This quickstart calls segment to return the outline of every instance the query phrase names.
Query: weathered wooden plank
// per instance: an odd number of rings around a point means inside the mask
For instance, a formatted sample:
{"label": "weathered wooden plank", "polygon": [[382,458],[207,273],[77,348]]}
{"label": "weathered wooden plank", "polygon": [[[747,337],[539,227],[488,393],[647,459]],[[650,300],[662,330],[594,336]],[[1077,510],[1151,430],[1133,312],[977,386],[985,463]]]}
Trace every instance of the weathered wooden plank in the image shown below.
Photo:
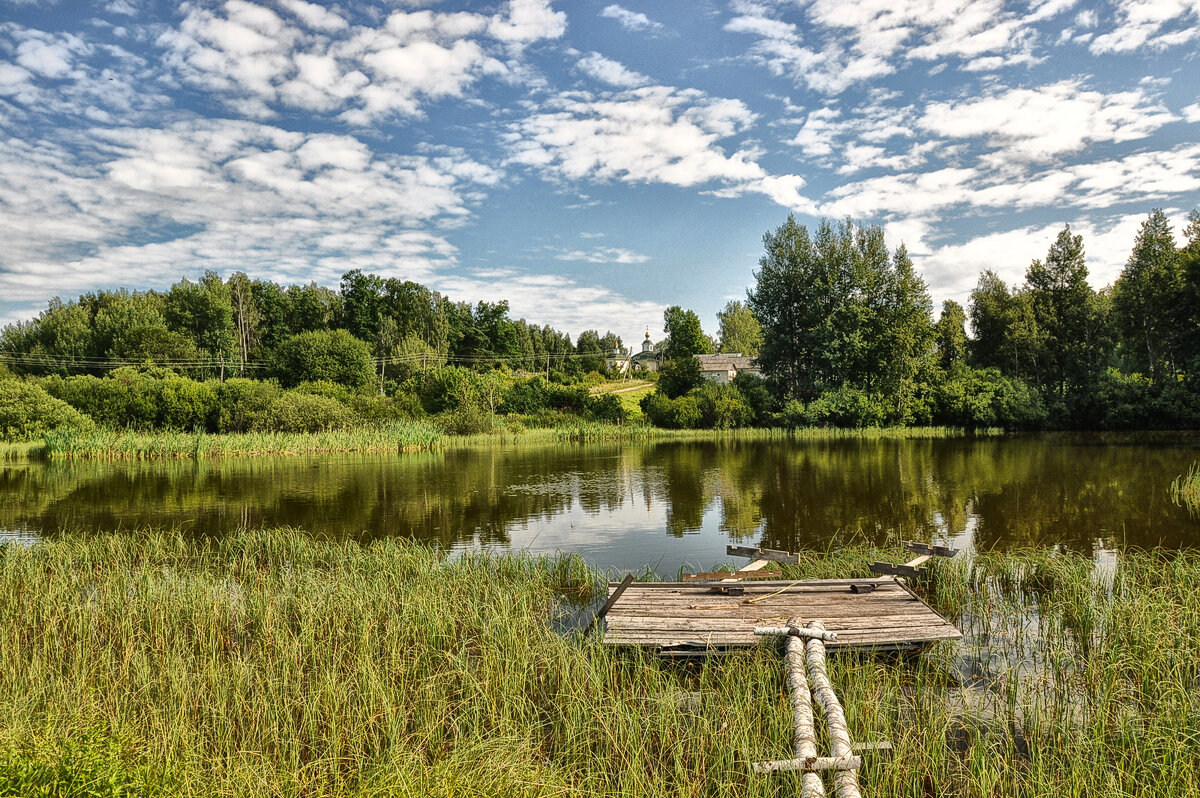
{"label": "weathered wooden plank", "polygon": [[914,541],[904,541],[903,546],[910,551],[917,554],[925,554],[943,557],[954,557],[959,553],[959,549],[936,545],[927,544],[922,542]]}
{"label": "weathered wooden plank", "polygon": [[860,756],[838,757],[825,757],[811,756],[787,760],[777,760],[752,763],[753,772],[759,774],[767,774],[777,772],[797,771],[812,772],[832,770],[855,770],[861,767],[862,761]]}
{"label": "weathered wooden plank", "polygon": [[596,626],[605,616],[620,598],[621,596],[634,580],[634,574],[627,574],[617,588],[610,593],[606,601],[601,607],[583,632],[584,637],[588,636]]}
{"label": "weathered wooden plank", "polygon": [[738,575],[753,572],[761,570],[767,567],[771,561],[766,559],[757,559],[738,570]]}
{"label": "weathered wooden plank", "polygon": [[876,561],[869,564],[869,568],[875,573],[896,576],[901,576],[909,578],[916,578],[920,576],[921,570],[915,567],[903,564]]}
{"label": "weathered wooden plank", "polygon": [[[886,577],[850,577],[846,578],[802,580],[803,586],[815,588],[840,585],[847,587],[853,583],[876,581],[882,583],[890,583],[894,581]],[[664,581],[662,582],[640,582],[635,586],[640,590],[673,589],[686,589],[695,587],[686,583],[677,581]],[[768,589],[772,583],[767,582],[760,582],[755,584],[756,588]],[[779,587],[797,580],[776,580]],[[610,589],[616,587],[620,582],[609,582]]]}
{"label": "weathered wooden plank", "polygon": [[728,556],[746,557],[755,560],[761,559],[779,562],[799,564],[799,554],[794,554],[785,551],[732,545],[727,545],[727,552]]}
{"label": "weathered wooden plank", "polygon": [[[751,631],[757,627],[774,627],[783,623],[772,623],[775,619],[699,618],[678,618],[646,619],[627,617],[610,617],[608,626],[609,630],[642,630],[651,631],[708,630],[738,632]],[[937,618],[922,623],[911,616],[898,616],[893,615],[870,619],[828,619],[826,624],[831,631],[843,632],[880,629],[903,629],[907,628],[922,629],[955,628]]]}
{"label": "weathered wooden plank", "polygon": [[692,574],[682,574],[682,581],[689,582],[705,580],[714,581],[734,581],[743,579],[764,580],[778,579],[783,573],[777,569],[748,571],[744,569],[737,572],[725,572],[721,571],[711,572],[703,572]]}

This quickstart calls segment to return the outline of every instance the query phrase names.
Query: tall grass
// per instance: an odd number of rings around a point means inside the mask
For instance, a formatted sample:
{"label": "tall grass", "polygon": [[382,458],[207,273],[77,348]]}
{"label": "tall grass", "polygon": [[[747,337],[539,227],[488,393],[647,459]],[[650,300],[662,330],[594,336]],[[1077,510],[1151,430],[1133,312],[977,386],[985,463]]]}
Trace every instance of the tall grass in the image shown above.
{"label": "tall grass", "polygon": [[[642,424],[613,424],[580,420],[543,428],[527,428],[519,424],[498,426],[494,431],[468,435],[447,435],[432,423],[420,421],[313,433],[260,432],[220,434],[170,431],[142,433],[101,428],[90,432],[51,431],[42,442],[0,444],[0,461],[33,458],[115,460],[161,459],[337,453],[382,453],[514,444],[583,443],[609,441],[738,441],[931,439],[965,436],[961,429],[941,427],[840,429],[836,428],[701,430],[669,430]],[[972,432],[974,436],[1003,434],[1002,430],[989,430]]]}
{"label": "tall grass", "polygon": [[[574,557],[543,559],[473,555],[451,561],[408,541],[336,544],[281,529],[197,542],[166,533],[141,533],[0,547],[0,785],[101,775],[131,794],[329,796],[435,795],[598,796],[780,796],[798,793],[794,775],[751,776],[749,761],[787,757],[792,731],[780,661],[772,645],[690,667],[553,632],[564,601],[596,595],[602,578]],[[863,775],[867,796],[1200,795],[1200,556],[1130,554],[1107,576],[1079,556],[1033,553],[940,563],[919,588],[969,635],[962,644],[942,644],[915,660],[835,655],[830,668],[856,741],[891,740],[893,760],[868,760]],[[806,558],[789,576],[845,575],[880,553],[856,550]]]}
{"label": "tall grass", "polygon": [[444,435],[433,425],[421,422],[407,422],[375,427],[367,427],[312,433],[257,432],[221,434],[173,432],[141,433],[103,429],[82,433],[56,431],[48,433],[39,454],[52,459],[88,459],[111,460],[187,458],[363,452],[393,452],[414,451],[434,448]]}
{"label": "tall grass", "polygon": [[1169,489],[1172,500],[1176,505],[1185,506],[1193,515],[1200,515],[1200,464],[1193,463],[1185,474],[1180,475],[1173,480]]}

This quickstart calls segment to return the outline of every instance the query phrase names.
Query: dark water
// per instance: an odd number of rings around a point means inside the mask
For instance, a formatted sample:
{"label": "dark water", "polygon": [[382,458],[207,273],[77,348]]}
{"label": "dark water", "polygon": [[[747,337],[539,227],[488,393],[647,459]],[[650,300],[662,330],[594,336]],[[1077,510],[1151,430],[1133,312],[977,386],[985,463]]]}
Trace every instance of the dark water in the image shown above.
{"label": "dark water", "polygon": [[615,570],[652,568],[665,575],[731,561],[723,552],[729,541],[790,550],[821,549],[853,539],[883,544],[909,538],[974,546],[980,549],[1057,546],[1088,553],[1138,546],[1194,547],[1200,544],[1200,522],[1169,501],[1169,483],[1200,457],[1200,437],[1118,438],[1094,436],[1038,436],[982,440],[737,442],[516,446],[391,456],[313,457],[141,463],[20,463],[0,465],[0,537],[35,539],[66,529],[104,530],[148,526],[182,527],[197,535],[224,535],[244,527],[293,526],[334,538],[416,537],[454,551],[469,548],[580,552],[595,564]]}

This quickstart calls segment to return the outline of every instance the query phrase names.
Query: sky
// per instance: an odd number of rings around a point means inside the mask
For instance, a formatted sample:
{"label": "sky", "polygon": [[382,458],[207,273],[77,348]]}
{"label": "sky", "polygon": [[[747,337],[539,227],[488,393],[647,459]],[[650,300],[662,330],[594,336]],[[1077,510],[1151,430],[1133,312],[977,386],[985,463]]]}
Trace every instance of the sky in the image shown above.
{"label": "sky", "polygon": [[648,328],[657,341],[669,304],[696,310],[709,334],[717,331],[716,312],[752,287],[764,236],[792,215],[810,228],[824,218],[882,225],[890,245],[905,244],[938,305],[947,298],[964,303],[983,268],[1017,284],[1066,223],[1083,235],[1091,281],[1097,289],[1114,281],[1149,210],[1163,207],[1180,232],[1185,214],[1200,203],[1200,0],[1123,0],[1097,4],[1062,0],[657,0],[509,0],[495,3],[267,0],[212,2],[0,0],[0,324],[33,318],[56,296],[67,300],[97,289],[162,289],[207,271],[334,287],[351,268],[419,282],[464,302],[509,300],[512,316],[571,332],[612,330],[634,345]]}

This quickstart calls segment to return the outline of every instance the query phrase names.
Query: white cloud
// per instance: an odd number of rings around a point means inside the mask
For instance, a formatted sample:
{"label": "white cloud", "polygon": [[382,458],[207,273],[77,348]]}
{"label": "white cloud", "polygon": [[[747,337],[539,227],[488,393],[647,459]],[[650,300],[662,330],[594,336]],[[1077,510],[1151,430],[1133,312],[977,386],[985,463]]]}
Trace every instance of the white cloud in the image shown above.
{"label": "white cloud", "polygon": [[1200,122],[1200,103],[1196,103],[1185,107],[1182,110],[1184,117],[1187,122],[1194,123]]}
{"label": "white cloud", "polygon": [[1074,79],[1032,89],[1010,89],[975,99],[958,102],[929,103],[919,121],[920,126],[943,137],[965,139],[984,138],[990,146],[1002,150],[1006,158],[1035,161],[1046,160],[1058,155],[1081,151],[1090,143],[1112,141],[1118,142],[1146,138],[1163,125],[1178,119],[1160,103],[1154,102],[1142,89],[1112,94],[1086,90]]}
{"label": "white cloud", "polygon": [[619,88],[631,88],[644,85],[650,81],[646,76],[630,70],[618,62],[606,58],[594,52],[579,60],[578,66],[587,74],[597,80]]}
{"label": "white cloud", "polygon": [[1093,220],[1086,217],[1067,218],[1053,224],[1028,226],[976,236],[959,243],[928,247],[921,243],[914,255],[914,261],[925,277],[935,300],[954,299],[965,305],[981,271],[991,269],[1009,285],[1022,285],[1031,260],[1045,258],[1047,252],[1064,225],[1069,223],[1073,233],[1083,236],[1089,283],[1096,289],[1109,285],[1118,277],[1128,257],[1138,230],[1146,214],[1128,214],[1105,219]]}
{"label": "white cloud", "polygon": [[661,329],[665,305],[631,298],[603,286],[581,284],[564,276],[528,274],[511,269],[496,269],[485,273],[438,277],[430,282],[431,287],[460,300],[509,301],[512,316],[526,318],[540,324],[547,324],[576,336],[583,330],[626,330]]}
{"label": "white cloud", "polygon": [[712,101],[695,91],[677,91],[663,87],[649,87],[599,99],[586,94],[562,95],[549,103],[548,109],[517,122],[508,138],[514,161],[573,179],[617,180],[633,183],[653,182],[690,187],[711,181],[741,182],[763,176],[763,170],[741,153],[726,155],[715,142],[754,121],[752,112],[739,101]]}
{"label": "white cloud", "polygon": [[166,128],[91,129],[68,135],[59,144],[0,141],[0,228],[22,231],[0,255],[0,289],[10,301],[27,301],[109,285],[164,285],[208,267],[227,272],[238,268],[280,280],[336,283],[338,275],[352,268],[422,280],[456,263],[456,251],[444,235],[467,214],[479,180],[492,185],[498,178],[492,170],[452,154],[428,156],[384,156],[372,154],[359,140],[348,136],[297,133],[259,124],[215,120],[174,124]]}
{"label": "white cloud", "polygon": [[[1006,9],[1003,0],[876,0],[848,3],[837,0],[813,0],[805,5],[776,0],[772,2],[734,4],[738,14],[727,23],[726,30],[758,38],[746,55],[779,76],[786,76],[817,91],[835,95],[858,83],[894,73],[904,62],[958,59],[968,62],[963,67],[971,71],[993,71],[1005,66],[1037,62],[1031,51],[1036,32],[1031,24],[1059,13],[1071,4],[1066,0],[1041,4],[1025,19]],[[781,16],[794,15],[799,5],[807,22],[803,36],[797,23]]]}
{"label": "white cloud", "polygon": [[628,10],[619,5],[613,4],[605,7],[601,12],[600,17],[614,19],[625,29],[632,32],[661,33],[666,30],[665,26],[649,18],[645,14]]}
{"label": "white cloud", "polygon": [[560,252],[554,256],[556,260],[584,262],[595,264],[619,264],[623,265],[644,263],[650,260],[649,256],[621,248],[601,247],[590,250],[576,250]]}
{"label": "white cloud", "polygon": [[1161,49],[1187,43],[1200,38],[1200,6],[1191,0],[1117,0],[1117,25],[1112,31],[1096,36],[1089,47],[1094,54],[1132,51],[1145,46]]}
{"label": "white cloud", "polygon": [[393,116],[422,116],[427,102],[464,96],[483,76],[519,74],[519,63],[506,64],[499,56],[517,57],[530,43],[563,35],[566,15],[555,11],[543,0],[512,0],[493,16],[463,12],[393,11],[376,27],[350,25],[345,18],[324,7],[300,0],[278,0],[287,17],[240,0],[228,0],[216,9],[186,3],[180,28],[162,33],[158,43],[168,51],[166,60],[184,80],[215,94],[239,112],[255,118],[271,118],[281,106],[323,112],[342,111],[344,121],[360,126]]}
{"label": "white cloud", "polygon": [[1001,169],[948,167],[933,171],[886,175],[839,186],[828,193],[818,212],[833,217],[850,216],[855,218],[910,217],[931,218],[952,208],[994,209],[999,208],[1049,208],[1104,209],[1123,204],[1161,202],[1177,195],[1200,191],[1200,145],[1184,145],[1171,150],[1130,154],[1123,157],[1044,169]]}

